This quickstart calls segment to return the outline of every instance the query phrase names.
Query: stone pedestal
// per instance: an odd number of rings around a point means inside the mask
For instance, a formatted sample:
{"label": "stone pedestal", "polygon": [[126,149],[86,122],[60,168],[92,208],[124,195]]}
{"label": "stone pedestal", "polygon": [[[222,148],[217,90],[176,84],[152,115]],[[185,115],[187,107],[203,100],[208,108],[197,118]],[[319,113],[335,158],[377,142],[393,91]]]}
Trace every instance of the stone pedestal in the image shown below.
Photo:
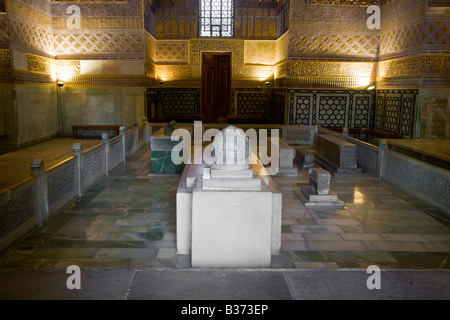
{"label": "stone pedestal", "polygon": [[319,168],[314,168],[309,171],[310,186],[301,187],[300,192],[296,192],[297,195],[306,207],[312,207],[343,208],[345,207],[345,203],[341,201],[335,193],[330,190],[331,176],[329,172],[323,169]]}
{"label": "stone pedestal", "polygon": [[279,154],[279,167],[276,176],[293,177],[299,177],[298,168],[294,165],[295,153],[295,149],[290,146],[285,142],[281,139],[273,140],[270,137],[268,140],[269,141],[268,148],[269,154],[272,154],[272,149],[274,143],[278,142]]}
{"label": "stone pedestal", "polygon": [[238,192],[218,191],[208,192],[197,190],[193,192],[192,213],[192,267],[255,267],[259,268],[270,267],[271,257],[272,198],[272,194],[265,192]]}
{"label": "stone pedestal", "polygon": [[332,172],[335,178],[343,178],[361,176],[363,175],[362,169],[357,167],[357,146],[338,137],[328,134],[320,134],[317,136],[316,149],[316,154],[317,156],[315,161],[321,166]]}
{"label": "stone pedestal", "polygon": [[[242,163],[235,166],[231,163],[209,165],[193,161],[184,170],[177,193],[177,254],[191,254],[193,267],[240,267],[257,268],[270,267],[271,256],[279,254],[281,246],[281,230],[282,194],[261,163],[246,165]],[[223,154],[231,153],[240,149],[246,152],[251,152],[249,145],[236,148],[233,143],[225,143],[219,146],[224,147]]]}

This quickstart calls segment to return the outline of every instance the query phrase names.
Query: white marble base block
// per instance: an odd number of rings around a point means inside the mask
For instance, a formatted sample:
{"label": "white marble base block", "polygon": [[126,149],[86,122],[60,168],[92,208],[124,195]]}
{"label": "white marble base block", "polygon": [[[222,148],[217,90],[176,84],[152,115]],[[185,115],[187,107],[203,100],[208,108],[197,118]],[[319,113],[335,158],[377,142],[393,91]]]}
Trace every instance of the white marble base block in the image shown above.
{"label": "white marble base block", "polygon": [[[198,161],[191,161],[184,170],[179,185],[177,193],[177,254],[191,254],[192,267],[239,268],[263,268],[270,267],[272,255],[279,255],[281,246],[282,204],[282,195],[277,184],[270,176],[260,161],[245,166],[235,163],[209,165]],[[234,154],[240,145],[233,145],[232,134],[221,144],[215,140],[218,148],[223,147],[223,154],[229,153]],[[222,130],[226,134],[230,133],[242,136],[245,134],[232,127]],[[246,152],[250,152],[250,147],[245,147]],[[246,158],[251,159],[251,154],[247,154]]]}
{"label": "white marble base block", "polygon": [[265,192],[239,192],[217,191],[211,192],[193,191],[192,230],[192,267],[254,267],[259,268],[270,267],[271,258],[272,224],[272,194]]}

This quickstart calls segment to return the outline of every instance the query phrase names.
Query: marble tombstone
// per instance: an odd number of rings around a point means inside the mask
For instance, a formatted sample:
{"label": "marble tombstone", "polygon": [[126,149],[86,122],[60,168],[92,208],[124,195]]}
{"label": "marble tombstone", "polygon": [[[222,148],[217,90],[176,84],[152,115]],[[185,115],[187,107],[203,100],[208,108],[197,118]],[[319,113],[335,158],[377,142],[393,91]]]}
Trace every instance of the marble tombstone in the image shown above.
{"label": "marble tombstone", "polygon": [[185,168],[181,178],[177,194],[177,254],[191,254],[192,267],[270,267],[271,256],[279,254],[281,243],[281,229],[282,195],[276,184],[259,161],[252,161],[252,151],[245,133],[241,129],[231,126],[221,130],[222,138],[216,138],[213,143],[213,150],[209,159],[203,158],[201,162],[193,160]]}

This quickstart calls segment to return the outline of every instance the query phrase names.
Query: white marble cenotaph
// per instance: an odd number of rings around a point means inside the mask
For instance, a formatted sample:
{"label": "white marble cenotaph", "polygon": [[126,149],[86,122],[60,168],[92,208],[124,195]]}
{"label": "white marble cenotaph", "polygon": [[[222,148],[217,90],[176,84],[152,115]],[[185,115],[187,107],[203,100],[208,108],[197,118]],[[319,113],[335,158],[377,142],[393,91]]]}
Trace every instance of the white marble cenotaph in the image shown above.
{"label": "white marble cenotaph", "polygon": [[201,165],[194,161],[186,167],[181,178],[177,194],[177,254],[191,254],[192,267],[252,267],[261,268],[270,266],[271,256],[279,254],[281,243],[281,227],[282,195],[277,186],[259,161],[252,162],[252,151],[245,133],[241,129],[231,126],[222,130],[213,143],[212,161],[207,159]]}

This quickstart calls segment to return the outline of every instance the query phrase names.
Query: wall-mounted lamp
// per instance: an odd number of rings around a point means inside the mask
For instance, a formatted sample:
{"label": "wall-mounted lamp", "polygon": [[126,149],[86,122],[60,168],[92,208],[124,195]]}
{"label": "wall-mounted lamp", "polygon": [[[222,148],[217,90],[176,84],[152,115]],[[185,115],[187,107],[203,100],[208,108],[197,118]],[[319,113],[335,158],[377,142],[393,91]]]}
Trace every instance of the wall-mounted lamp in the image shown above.
{"label": "wall-mounted lamp", "polygon": [[367,88],[367,90],[371,91],[375,89],[375,86],[371,86]]}
{"label": "wall-mounted lamp", "polygon": [[164,83],[165,82],[161,80],[160,83],[160,87],[162,87]]}
{"label": "wall-mounted lamp", "polygon": [[58,121],[58,136],[63,136],[63,124],[62,103],[62,95],[61,90],[62,92],[62,87],[64,86],[64,82],[62,81],[57,81],[58,90],[57,91],[57,101]]}
{"label": "wall-mounted lamp", "polygon": [[266,87],[268,87],[270,83],[268,80],[267,82],[265,82]]}

